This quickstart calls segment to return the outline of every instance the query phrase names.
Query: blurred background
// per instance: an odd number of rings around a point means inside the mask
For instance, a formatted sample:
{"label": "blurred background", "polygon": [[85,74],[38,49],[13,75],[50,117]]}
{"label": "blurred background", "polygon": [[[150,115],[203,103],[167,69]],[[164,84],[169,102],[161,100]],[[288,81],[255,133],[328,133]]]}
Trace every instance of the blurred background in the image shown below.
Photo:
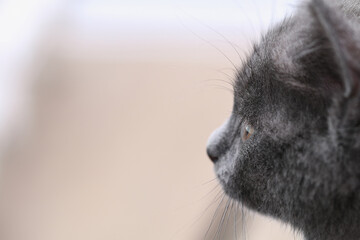
{"label": "blurred background", "polygon": [[[244,57],[249,53],[249,47],[270,26],[295,10],[296,2],[289,0],[201,0],[195,1],[181,0],[87,0],[1,0],[0,5],[0,240],[67,240],[126,239],[203,239],[221,199],[211,164],[205,153],[206,141],[211,132],[227,118],[232,109],[232,93],[231,82]],[[236,224],[238,239],[260,240],[299,239],[289,227],[272,219],[252,213],[242,215],[240,210]]]}

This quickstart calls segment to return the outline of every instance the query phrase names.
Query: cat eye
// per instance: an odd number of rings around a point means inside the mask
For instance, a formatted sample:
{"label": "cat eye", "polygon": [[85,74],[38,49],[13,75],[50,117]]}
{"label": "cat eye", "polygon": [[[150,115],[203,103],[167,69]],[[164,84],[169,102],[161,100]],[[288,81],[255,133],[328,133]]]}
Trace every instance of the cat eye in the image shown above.
{"label": "cat eye", "polygon": [[245,141],[249,139],[253,134],[254,133],[254,129],[250,124],[246,123],[243,126],[242,136],[242,140]]}

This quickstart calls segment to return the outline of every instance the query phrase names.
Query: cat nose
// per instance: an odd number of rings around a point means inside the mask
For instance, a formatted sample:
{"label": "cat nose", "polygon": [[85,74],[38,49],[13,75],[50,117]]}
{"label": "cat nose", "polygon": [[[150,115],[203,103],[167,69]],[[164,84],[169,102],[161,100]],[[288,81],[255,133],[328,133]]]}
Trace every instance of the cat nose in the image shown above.
{"label": "cat nose", "polygon": [[213,163],[216,163],[219,157],[219,155],[214,149],[214,148],[208,146],[206,150],[207,152],[207,154],[210,159]]}
{"label": "cat nose", "polygon": [[213,163],[216,163],[219,159],[222,154],[226,151],[225,146],[226,138],[225,140],[226,131],[229,120],[227,120],[224,124],[213,132],[210,136],[208,141],[206,150],[207,152],[208,157],[210,158]]}

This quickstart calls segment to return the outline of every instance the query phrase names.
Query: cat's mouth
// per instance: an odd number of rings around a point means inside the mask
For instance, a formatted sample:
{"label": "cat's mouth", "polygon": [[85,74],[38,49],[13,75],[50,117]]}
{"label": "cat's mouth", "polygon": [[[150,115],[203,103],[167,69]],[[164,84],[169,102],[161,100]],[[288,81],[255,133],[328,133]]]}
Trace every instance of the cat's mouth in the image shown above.
{"label": "cat's mouth", "polygon": [[235,166],[234,160],[229,158],[226,155],[222,157],[214,164],[214,168],[216,176],[225,193],[230,197],[233,198],[238,199],[238,192],[236,186],[234,172]]}
{"label": "cat's mouth", "polygon": [[228,184],[230,179],[230,173],[229,171],[224,164],[215,164],[215,172],[218,179],[223,186]]}

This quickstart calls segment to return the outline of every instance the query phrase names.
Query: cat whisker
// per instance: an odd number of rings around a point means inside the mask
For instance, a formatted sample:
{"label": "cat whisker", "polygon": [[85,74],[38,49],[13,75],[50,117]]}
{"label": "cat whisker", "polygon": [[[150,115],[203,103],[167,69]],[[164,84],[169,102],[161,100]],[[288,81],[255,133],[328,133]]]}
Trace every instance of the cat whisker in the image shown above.
{"label": "cat whisker", "polygon": [[[215,200],[212,201],[215,202],[216,202],[221,195],[223,194],[223,190],[221,188],[216,194],[214,198]],[[217,186],[213,189],[203,197],[199,200],[205,199],[211,192],[212,192],[216,189],[217,189],[218,186]],[[211,206],[213,203],[210,203]]]}
{"label": "cat whisker", "polygon": [[221,200],[216,209],[212,218],[209,226],[205,234],[204,239],[205,240],[206,240],[211,228],[213,225],[219,210],[225,198],[225,194],[223,192]]}
{"label": "cat whisker", "polygon": [[225,197],[224,196],[222,193],[221,195],[222,191],[221,189],[216,195],[214,200],[203,210],[199,217],[196,218],[194,222],[190,225],[190,227],[199,221],[205,214],[210,208],[210,207],[218,201],[221,197],[221,196]]}
{"label": "cat whisker", "polygon": [[246,219],[245,212],[243,204],[240,205],[241,209],[241,216],[242,232],[242,238],[245,239],[246,239]]}
{"label": "cat whisker", "polygon": [[234,73],[238,72],[236,71],[237,70],[229,67],[228,67],[225,67],[217,69],[219,71],[229,70],[233,72]]}
{"label": "cat whisker", "polygon": [[[209,25],[205,23],[199,19],[194,16],[187,13],[186,13],[187,15],[195,20],[200,24],[204,26],[219,36],[224,39],[226,43],[228,43],[231,47],[237,54],[240,59],[241,59],[241,56],[238,50],[235,46],[238,46],[232,42],[223,34],[218,31]],[[236,67],[235,68],[236,70]]]}
{"label": "cat whisker", "polygon": [[231,215],[231,214],[233,210],[233,199],[229,199],[229,203],[228,207],[226,211],[225,217],[226,219],[226,223],[224,218],[224,223],[226,224],[223,224],[224,232],[224,233],[226,237],[229,222]]}
{"label": "cat whisker", "polygon": [[185,28],[189,31],[195,36],[201,40],[208,44],[214,48],[223,56],[228,60],[235,69],[237,69],[237,68],[233,61],[218,47],[214,44],[208,40],[205,39],[193,31],[189,28],[185,26],[185,25],[182,20],[181,22],[182,24],[184,28]]}
{"label": "cat whisker", "polygon": [[[227,199],[224,209],[223,207],[223,211],[221,215],[220,220],[217,225],[217,227],[212,239],[212,240],[216,240],[218,235],[219,235],[219,230],[221,227],[225,212],[226,207],[228,203],[228,201]],[[217,238],[220,240],[220,237]]]}
{"label": "cat whisker", "polygon": [[[199,199],[202,200],[206,198],[217,189],[219,188],[219,187],[218,183],[216,186],[212,188],[209,192]],[[223,193],[223,190],[220,188],[217,192],[215,196],[215,198],[216,200],[218,196],[222,193]]]}
{"label": "cat whisker", "polygon": [[211,86],[217,89],[225,90],[231,93],[232,95],[233,93],[233,89],[230,89],[222,86],[216,85],[208,85]]}
{"label": "cat whisker", "polygon": [[[179,229],[177,231],[175,235],[176,235],[186,230],[191,228],[197,223],[201,220],[201,219],[214,204],[222,197],[222,201],[225,196],[221,188],[216,194],[213,200],[209,203],[207,207],[201,211],[201,212],[191,223],[187,224]],[[220,202],[217,208],[221,205],[221,202]],[[212,191],[216,189],[215,187]],[[204,195],[204,197],[202,199],[206,197]],[[208,192],[207,196],[209,194]],[[176,236],[172,237],[175,238],[175,237]],[[218,187],[220,186],[215,186]]]}
{"label": "cat whisker", "polygon": [[234,80],[236,76],[236,72],[233,73],[233,75],[231,75],[221,70],[217,70],[217,72],[222,74],[228,77],[229,83],[234,86],[235,82]]}
{"label": "cat whisker", "polygon": [[225,83],[231,86],[232,88],[234,85],[234,83],[230,82],[227,81],[222,79],[217,78],[214,78],[205,80],[207,82],[220,82]]}
{"label": "cat whisker", "polygon": [[219,237],[218,239],[220,240],[221,238],[221,234],[223,227],[224,222],[229,206],[230,199],[228,197],[228,199],[225,206],[224,210],[219,223],[218,226],[217,230],[214,236],[213,240],[216,240],[217,235]]}
{"label": "cat whisker", "polygon": [[[175,237],[181,233],[186,231],[194,226],[205,216],[208,211],[214,204],[218,202],[221,197],[224,198],[225,195],[222,189],[218,183],[216,183],[216,185],[208,192],[203,196],[194,202],[200,201],[204,199],[210,195],[210,194],[215,192],[215,194],[212,194],[213,198],[210,203],[206,204],[207,206],[200,211],[200,213],[195,216],[194,216],[193,220],[190,220],[190,223],[188,223],[177,229],[174,235],[171,239],[175,238]],[[209,181],[204,183],[205,184],[213,181],[217,179],[215,178]]]}
{"label": "cat whisker", "polygon": [[224,233],[226,237],[226,235],[228,226],[231,215],[231,214],[233,211],[233,201],[234,200],[230,199],[229,208],[227,211],[228,212],[227,217],[225,214],[226,218],[225,216],[226,220],[226,222],[224,226],[224,231],[225,231]]}
{"label": "cat whisker", "polygon": [[202,24],[204,25],[212,31],[217,34],[225,40],[234,50],[237,54],[240,60],[242,58],[238,50],[235,46],[237,45],[232,42],[221,33],[215,29],[208,25],[204,23]]}
{"label": "cat whisker", "polygon": [[238,208],[238,204],[236,201],[234,204],[235,208],[234,215],[234,236],[235,240],[239,239],[237,237],[237,220]]}
{"label": "cat whisker", "polygon": [[217,181],[217,177],[216,177],[212,179],[201,184],[203,185],[203,186],[215,181],[216,179]]}
{"label": "cat whisker", "polygon": [[227,83],[225,84],[230,85],[230,89],[228,86],[219,85],[215,84],[207,84],[207,86],[220,88],[221,89],[225,89],[229,91],[231,91],[232,95],[234,92],[234,86],[233,84],[221,79],[209,79],[205,81],[208,82],[216,82]]}

